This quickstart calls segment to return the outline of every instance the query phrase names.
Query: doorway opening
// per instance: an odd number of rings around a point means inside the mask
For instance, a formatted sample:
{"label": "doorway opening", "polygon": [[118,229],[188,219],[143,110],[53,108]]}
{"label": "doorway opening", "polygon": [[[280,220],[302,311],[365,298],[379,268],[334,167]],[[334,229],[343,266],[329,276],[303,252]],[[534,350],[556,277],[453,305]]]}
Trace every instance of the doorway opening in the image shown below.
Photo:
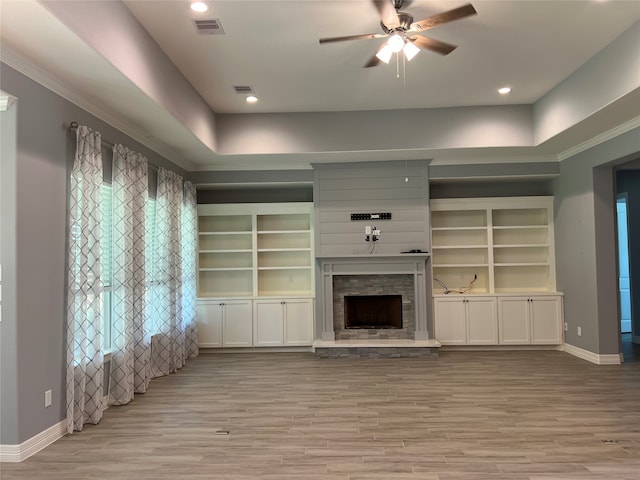
{"label": "doorway opening", "polygon": [[616,207],[617,215],[617,232],[618,254],[618,284],[619,294],[620,330],[622,334],[632,334],[631,297],[631,288],[630,273],[629,250],[628,221],[628,200],[626,192],[617,195]]}
{"label": "doorway opening", "polygon": [[618,256],[618,287],[619,309],[619,326],[621,334],[621,344],[622,361],[627,362],[640,362],[640,344],[638,344],[638,333],[633,314],[633,291],[631,274],[632,270],[632,261],[630,255],[630,240],[632,236],[630,229],[631,225],[630,220],[631,216],[628,192],[619,191],[616,197],[616,229]]}

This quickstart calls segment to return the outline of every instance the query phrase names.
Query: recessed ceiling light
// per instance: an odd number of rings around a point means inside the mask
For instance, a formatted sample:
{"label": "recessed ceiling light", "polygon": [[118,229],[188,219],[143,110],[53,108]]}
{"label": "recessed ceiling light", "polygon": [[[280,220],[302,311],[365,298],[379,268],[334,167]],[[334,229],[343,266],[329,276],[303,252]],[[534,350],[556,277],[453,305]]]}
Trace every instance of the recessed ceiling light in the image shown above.
{"label": "recessed ceiling light", "polygon": [[498,93],[505,95],[511,92],[511,88],[509,87],[503,87],[499,89],[498,88]]}
{"label": "recessed ceiling light", "polygon": [[259,102],[257,97],[253,95],[250,95],[246,97],[246,102],[251,104]]}
{"label": "recessed ceiling light", "polygon": [[205,12],[209,10],[209,6],[204,2],[200,1],[195,1],[197,2],[191,2],[190,7],[193,11],[201,13]]}

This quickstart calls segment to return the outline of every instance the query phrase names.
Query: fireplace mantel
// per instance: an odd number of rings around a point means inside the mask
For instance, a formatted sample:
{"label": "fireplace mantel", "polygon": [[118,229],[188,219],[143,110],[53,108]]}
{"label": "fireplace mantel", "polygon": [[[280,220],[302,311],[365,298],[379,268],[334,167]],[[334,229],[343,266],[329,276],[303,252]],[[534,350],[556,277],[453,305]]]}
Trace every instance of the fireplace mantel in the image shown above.
{"label": "fireplace mantel", "polygon": [[429,335],[427,325],[426,270],[426,263],[431,254],[424,252],[420,253],[413,253],[389,255],[353,255],[317,257],[320,273],[322,277],[321,289],[322,325],[322,340],[331,341],[335,339],[333,312],[333,277],[337,275],[413,275],[416,320],[415,331],[415,340],[429,340]]}
{"label": "fireplace mantel", "polygon": [[360,254],[342,255],[320,256],[316,256],[317,259],[321,261],[333,261],[340,262],[351,259],[358,261],[380,259],[406,259],[413,262],[417,258],[421,258],[425,259],[432,255],[428,252],[420,252],[418,253],[409,253],[387,254]]}

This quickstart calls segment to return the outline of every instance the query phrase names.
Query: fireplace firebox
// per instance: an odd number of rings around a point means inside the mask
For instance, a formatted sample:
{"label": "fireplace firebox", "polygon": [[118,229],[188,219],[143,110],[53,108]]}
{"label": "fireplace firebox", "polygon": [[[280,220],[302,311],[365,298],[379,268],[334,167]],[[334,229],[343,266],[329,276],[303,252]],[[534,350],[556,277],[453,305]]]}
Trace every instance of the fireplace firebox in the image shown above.
{"label": "fireplace firebox", "polygon": [[360,295],[354,296],[344,295],[344,323],[346,329],[403,329],[402,312],[402,295]]}

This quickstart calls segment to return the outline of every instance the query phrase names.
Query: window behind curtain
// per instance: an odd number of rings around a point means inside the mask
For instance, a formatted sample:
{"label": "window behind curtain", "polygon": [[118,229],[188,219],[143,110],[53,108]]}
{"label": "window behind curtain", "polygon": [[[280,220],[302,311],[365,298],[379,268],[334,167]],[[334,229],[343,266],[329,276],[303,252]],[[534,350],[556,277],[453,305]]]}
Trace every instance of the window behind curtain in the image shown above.
{"label": "window behind curtain", "polygon": [[[104,321],[103,328],[103,347],[105,352],[110,352],[111,348],[111,329],[112,325],[111,318],[112,277],[113,241],[112,189],[111,183],[105,182],[102,185],[102,194],[103,224],[101,244],[101,267],[103,274],[104,281],[103,302]],[[150,273],[154,273],[154,263],[153,259],[155,232],[155,221],[156,203],[155,198],[149,198],[147,203],[146,222],[146,256],[148,263],[147,268]]]}
{"label": "window behind curtain", "polygon": [[112,205],[112,188],[110,183],[103,182],[102,187],[102,219],[103,223],[101,245],[101,268],[103,276],[104,286],[102,302],[103,306],[104,321],[103,326],[103,348],[105,352],[110,352],[111,348],[111,303],[112,281],[113,224]]}

